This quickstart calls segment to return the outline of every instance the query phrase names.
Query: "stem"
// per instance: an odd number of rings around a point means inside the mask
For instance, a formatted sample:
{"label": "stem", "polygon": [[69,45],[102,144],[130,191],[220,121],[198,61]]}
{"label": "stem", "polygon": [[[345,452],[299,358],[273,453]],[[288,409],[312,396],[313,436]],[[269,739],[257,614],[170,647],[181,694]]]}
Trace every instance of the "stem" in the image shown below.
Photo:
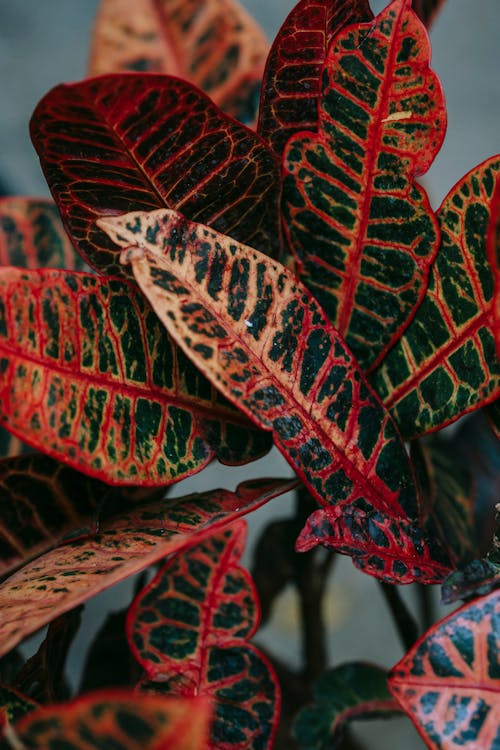
{"label": "stem", "polygon": [[379,580],[380,586],[385,599],[389,607],[401,641],[406,651],[410,649],[417,639],[419,634],[417,625],[413,617],[406,606],[396,586]]}

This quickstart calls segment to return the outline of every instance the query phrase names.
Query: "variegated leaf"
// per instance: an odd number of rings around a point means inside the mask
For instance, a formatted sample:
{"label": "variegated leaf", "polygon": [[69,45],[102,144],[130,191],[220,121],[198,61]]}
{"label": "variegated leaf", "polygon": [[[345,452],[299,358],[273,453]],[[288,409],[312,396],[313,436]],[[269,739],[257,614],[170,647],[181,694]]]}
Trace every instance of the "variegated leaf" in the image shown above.
{"label": "variegated leaf", "polygon": [[89,72],[91,76],[129,71],[170,74],[192,82],[209,95],[222,110],[250,125],[255,119],[261,80],[268,49],[266,37],[258,25],[244,8],[235,0],[101,0],[95,24]]}
{"label": "variegated leaf", "polygon": [[101,225],[121,247],[137,246],[123,256],[130,263],[142,290],[177,343],[227,398],[234,402],[263,429],[272,431],[274,442],[320,503],[327,507],[337,503],[343,506],[361,497],[372,506],[397,516],[417,516],[415,488],[405,448],[390,418],[367,385],[353,357],[312,296],[283,265],[204,226],[186,221],[181,215],[169,210],[146,213],[137,212],[100,221]]}
{"label": "variegated leaf", "polygon": [[366,510],[358,504],[342,508],[320,509],[311,514],[297,540],[296,549],[302,553],[320,544],[339,553],[351,556],[355,566],[364,572],[386,582],[394,584],[407,584],[415,582],[426,584],[441,583],[454,566],[445,549],[437,538],[426,533],[420,525],[407,520],[394,518],[374,509]]}
{"label": "variegated leaf", "polygon": [[465,748],[487,750],[496,750],[500,743],[500,665],[498,656],[500,649],[500,591],[496,591],[486,597],[476,599],[439,622],[429,630],[392,670],[389,681],[391,691],[413,722],[430,750],[457,750]]}
{"label": "variegated leaf", "polygon": [[491,158],[469,172],[449,193],[438,212],[442,235],[442,244],[431,273],[429,285],[424,299],[408,328],[370,377],[370,382],[394,417],[404,438],[411,439],[440,428],[466,413],[494,400],[500,393],[500,364],[495,349],[493,307],[493,272],[487,256],[486,240],[495,186],[499,181],[500,156]]}
{"label": "variegated leaf", "polygon": [[149,210],[162,207],[174,208],[196,221],[202,221],[272,255],[279,251],[279,181],[277,161],[258,135],[221,112],[211,100],[195,87],[180,79],[161,75],[115,74],[54,88],[38,104],[31,122],[31,135],[46,177],[67,229],[77,249],[90,265],[110,273],[124,273],[117,261],[117,251],[94,223],[98,217],[134,210]]}
{"label": "variegated leaf", "polygon": [[7,725],[15,723],[38,707],[37,703],[7,685],[0,684],[0,738],[2,731]]}
{"label": "variegated leaf", "polygon": [[329,47],[335,36],[341,29],[351,23],[371,20],[373,16],[367,0],[300,0],[285,20],[273,43],[267,61],[264,75],[257,131],[270,145],[276,155],[281,158],[286,142],[290,136],[301,130],[317,131],[318,117],[318,102],[320,90],[320,75]]}
{"label": "variegated leaf", "polygon": [[214,389],[171,342],[148,304],[132,284],[118,279],[102,280],[94,275],[52,270],[34,271],[7,268],[0,271],[0,421],[10,431],[31,445],[87,474],[111,483],[134,483],[148,486],[169,484],[202,468],[216,455],[225,462],[239,463],[262,454],[270,446],[266,436],[256,431],[231,405],[224,403]]}
{"label": "variegated leaf", "polygon": [[104,747],[125,750],[205,750],[211,711],[210,702],[205,698],[167,698],[150,695],[140,695],[130,690],[111,689],[98,691],[79,697],[68,703],[48,705],[31,712],[6,733],[4,738],[0,740],[0,750],[10,750],[22,748],[36,748],[40,750],[96,750]]}
{"label": "variegated leaf", "polygon": [[491,211],[487,235],[487,251],[490,264],[493,270],[494,284],[494,304],[493,308],[494,330],[497,352],[500,357],[500,179],[496,184],[491,204]]}
{"label": "variegated leaf", "polygon": [[292,735],[301,750],[333,750],[341,746],[345,725],[352,720],[387,717],[400,712],[399,704],[391,696],[387,686],[387,672],[381,668],[371,664],[360,662],[344,663],[336,668],[327,670],[316,682],[313,687],[314,703],[303,707],[297,715],[292,728]]}
{"label": "variegated leaf", "polygon": [[222,527],[238,517],[259,507],[274,497],[295,488],[298,484],[295,480],[261,479],[240,484],[236,491],[216,490],[198,495],[149,502],[101,522],[98,533],[92,537],[71,542],[50,551],[25,566],[0,584],[0,655],[7,652],[23,639],[60,614],[76,606],[99,592],[158,561],[165,556]]}
{"label": "variegated leaf", "polygon": [[279,715],[280,691],[273,669],[256,647],[247,642],[258,626],[260,614],[255,590],[250,574],[238,564],[245,545],[246,524],[242,521],[171,558],[134,602],[127,617],[127,630],[132,651],[152,682],[146,685],[148,691],[156,688],[169,693],[185,695],[208,695],[213,700],[214,716],[209,747],[215,750],[271,749]]}
{"label": "variegated leaf", "polygon": [[439,228],[424,189],[414,179],[429,168],[442,142],[446,125],[446,112],[439,80],[429,66],[430,46],[424,27],[411,10],[411,0],[394,0],[372,23],[351,25],[336,36],[328,52],[322,75],[318,132],[300,132],[289,140],[284,155],[283,205],[285,229],[301,279],[318,300],[365,370],[374,367],[408,323],[425,292],[429,269],[439,246]]}

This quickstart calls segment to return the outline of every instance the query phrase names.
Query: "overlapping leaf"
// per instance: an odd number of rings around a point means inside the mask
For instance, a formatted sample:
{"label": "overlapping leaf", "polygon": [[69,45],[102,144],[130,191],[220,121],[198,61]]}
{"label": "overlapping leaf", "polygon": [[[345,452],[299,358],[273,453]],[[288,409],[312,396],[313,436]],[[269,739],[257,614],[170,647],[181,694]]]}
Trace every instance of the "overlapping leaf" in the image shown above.
{"label": "overlapping leaf", "polygon": [[322,505],[346,504],[363,497],[370,506],[387,510],[394,515],[417,515],[415,488],[406,452],[391,420],[367,385],[353,357],[307,290],[279,263],[204,226],[186,221],[181,215],[169,210],[130,214],[101,221],[101,225],[121,247],[140,246],[125,254],[125,262],[132,262],[137,281],[174,338],[213,383],[261,427],[272,432],[277,446]]}
{"label": "overlapping leaf", "polygon": [[487,236],[487,252],[491,267],[494,271],[494,300],[493,315],[495,323],[494,329],[497,351],[500,357],[500,179],[496,184],[491,204],[491,211]]}
{"label": "overlapping leaf", "polygon": [[[238,563],[244,548],[246,533],[245,522],[240,522],[209,538],[170,560],[132,604],[127,620],[127,630],[132,651],[146,671],[147,676],[160,690],[185,695],[210,695],[214,704],[214,721],[212,727],[210,747],[220,749],[271,748],[279,714],[280,692],[273,669],[257,648],[248,642],[258,626],[260,616],[258,602],[251,576]],[[146,689],[155,689],[150,683]]]}
{"label": "overlapping leaf", "polygon": [[64,704],[56,704],[43,707],[31,712],[24,718],[0,740],[0,750],[10,750],[14,747],[33,748],[71,748],[75,750],[94,750],[105,747],[123,750],[205,750],[211,711],[207,698],[168,699],[151,695],[138,695],[131,690],[100,690],[86,695]]}
{"label": "overlapping leaf", "polygon": [[386,582],[394,584],[408,584],[416,581],[425,584],[441,583],[453,567],[452,561],[437,537],[426,533],[420,525],[404,519],[397,519],[377,510],[367,510],[355,504],[342,508],[338,507],[318,510],[311,514],[297,540],[296,549],[302,553],[319,544],[351,557],[355,566],[364,572]]}
{"label": "overlapping leaf", "polygon": [[320,74],[330,45],[335,36],[342,28],[350,23],[368,21],[373,17],[367,0],[300,0],[286,19],[274,41],[269,54],[264,75],[257,131],[270,145],[280,159],[286,142],[292,134],[305,129],[316,131],[318,119],[318,102],[320,90]]}
{"label": "overlapping leaf", "polygon": [[487,256],[486,240],[495,186],[499,180],[500,156],[491,158],[469,172],[449,193],[438,212],[442,235],[442,244],[431,273],[426,295],[410,325],[370,378],[370,382],[394,417],[404,437],[410,439],[437,429],[455,420],[461,415],[493,400],[500,394],[500,365],[495,349],[493,307],[493,272]]}
{"label": "overlapping leaf", "polygon": [[278,169],[273,155],[257,135],[221,112],[211,100],[190,84],[177,78],[158,75],[116,74],[59,86],[48,93],[37,106],[31,122],[31,134],[47,180],[75,247],[92,266],[110,273],[124,272],[117,263],[116,251],[95,224],[97,217],[134,209],[147,210],[163,207],[175,208],[194,220],[201,221],[273,255],[279,249]]}
{"label": "overlapping leaf", "polygon": [[387,686],[387,672],[376,665],[360,662],[351,662],[327,671],[316,681],[313,689],[314,703],[301,709],[295,720],[292,732],[295,740],[301,750],[337,750],[342,744],[345,725],[353,719],[363,719],[387,717],[400,711],[398,703],[392,697]]}
{"label": "overlapping leaf", "polygon": [[474,600],[435,625],[394,668],[389,678],[389,688],[414,723],[430,750],[457,750],[464,747],[495,750],[500,744],[500,665],[498,659],[500,644],[500,591],[496,591],[488,596]]}
{"label": "overlapping leaf", "polygon": [[252,123],[256,114],[260,85],[268,48],[267,40],[259,26],[236,0],[159,0],[101,0],[94,30],[89,76],[130,71],[170,74],[192,82],[209,95],[222,110],[246,123]]}
{"label": "overlapping leaf", "polygon": [[0,684],[0,736],[4,728],[9,724],[14,724],[27,714],[36,709],[38,704],[22,694],[10,687]]}
{"label": "overlapping leaf", "polygon": [[437,75],[429,68],[430,48],[426,31],[411,9],[410,0],[395,0],[370,24],[355,24],[340,32],[329,49],[322,76],[318,132],[300,132],[289,140],[284,155],[283,207],[286,233],[302,279],[342,335],[364,369],[372,367],[404,329],[424,295],[429,268],[439,246],[438,226],[425,191],[414,179],[428,169],[443,140],[446,123],[444,100]]}
{"label": "overlapping leaf", "polygon": [[0,655],[7,652],[24,638],[57,616],[112,585],[145,568],[156,561],[219,528],[236,518],[257,508],[274,497],[296,487],[296,480],[261,479],[240,484],[236,491],[216,490],[198,495],[150,502],[101,522],[98,535],[60,546],[28,564],[0,584]]}
{"label": "overlapping leaf", "polygon": [[252,427],[234,408],[223,402],[208,382],[172,344],[152,310],[132,284],[116,279],[102,280],[93,275],[51,270],[33,271],[0,268],[0,419],[7,429],[33,446],[92,476],[113,483],[136,483],[145,486],[168,484],[201,469],[216,455],[225,462],[239,463],[265,453],[267,438]]}

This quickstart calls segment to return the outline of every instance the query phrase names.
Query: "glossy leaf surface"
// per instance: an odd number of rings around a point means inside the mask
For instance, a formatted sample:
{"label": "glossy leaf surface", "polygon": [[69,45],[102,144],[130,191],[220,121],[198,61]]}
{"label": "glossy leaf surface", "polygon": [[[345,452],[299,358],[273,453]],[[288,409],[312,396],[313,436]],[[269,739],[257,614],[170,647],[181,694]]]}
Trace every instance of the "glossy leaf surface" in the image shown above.
{"label": "glossy leaf surface", "polygon": [[18,742],[12,746],[6,739],[0,740],[0,750],[10,750],[14,747],[53,750],[70,747],[74,750],[98,750],[105,747],[123,750],[205,750],[211,710],[206,698],[168,699],[151,695],[139,695],[135,692],[122,690],[105,690],[85,695],[67,703],[45,706],[32,712],[18,723],[10,736]]}
{"label": "glossy leaf surface", "polygon": [[494,269],[494,300],[493,315],[495,323],[494,329],[497,351],[500,358],[500,254],[500,179],[496,184],[491,206],[491,213],[488,227],[487,240],[487,248],[488,256],[492,269]]}
{"label": "glossy leaf surface", "polygon": [[168,484],[201,469],[216,455],[225,462],[240,463],[265,452],[266,437],[254,430],[233,407],[223,402],[212,387],[171,342],[152,310],[132,284],[116,279],[102,280],[94,275],[50,270],[36,272],[7,268],[0,270],[0,395],[2,406],[1,420],[6,428],[33,446],[94,477],[113,483],[136,483],[145,486]]}
{"label": "glossy leaf surface", "polygon": [[414,483],[404,447],[391,420],[366,384],[354,358],[307,290],[280,264],[253,250],[171,211],[159,211],[148,214],[134,213],[100,222],[121,247],[141,246],[124,255],[124,260],[132,263],[137,281],[172,336],[214,384],[262,428],[272,431],[274,442],[320,503],[328,507],[333,503],[345,504],[362,497],[372,506],[386,509],[393,515],[417,515]]}
{"label": "glossy leaf surface", "polygon": [[426,295],[410,325],[370,378],[371,383],[394,417],[404,438],[410,439],[437,429],[453,421],[463,414],[495,399],[500,394],[500,365],[495,349],[493,311],[493,273],[487,257],[486,240],[491,211],[491,203],[500,167],[500,157],[493,157],[469,172],[449,193],[438,212],[442,235],[441,247],[432,270]]}
{"label": "glossy leaf surface", "polygon": [[171,559],[139,595],[128,612],[127,627],[131,649],[151,681],[161,690],[184,695],[210,695],[214,705],[214,721],[212,727],[210,747],[220,749],[271,748],[279,714],[280,692],[272,667],[253,644],[247,642],[257,628],[260,616],[258,602],[251,576],[238,563],[244,549],[247,525],[242,521],[194,546]]}
{"label": "glossy leaf surface", "polygon": [[163,207],[174,208],[194,220],[204,222],[271,255],[276,254],[279,248],[278,169],[272,154],[256,134],[225,115],[204,94],[187,82],[169,76],[132,74],[116,74],[57,87],[48,93],[37,106],[31,122],[31,135],[46,177],[67,228],[78,250],[91,265],[108,273],[122,273],[116,251],[94,221],[101,216],[133,210],[150,210]]}
{"label": "glossy leaf surface", "polygon": [[318,102],[320,90],[320,75],[330,45],[335,36],[342,28],[350,23],[368,21],[373,17],[367,0],[300,0],[285,20],[273,43],[267,61],[264,75],[257,131],[270,145],[276,155],[281,158],[286,142],[291,135],[303,129],[316,131],[318,119]]}
{"label": "glossy leaf surface", "polygon": [[190,81],[204,91],[223,111],[249,124],[253,122],[256,112],[261,80],[268,49],[267,41],[260,27],[236,0],[173,0],[102,0],[95,23],[89,76],[128,71],[169,74]]}
{"label": "glossy leaf surface", "polygon": [[326,671],[316,682],[313,689],[314,703],[301,709],[294,722],[292,735],[301,750],[336,750],[341,746],[345,725],[352,720],[386,717],[400,711],[398,704],[391,695],[387,686],[387,674],[385,670],[371,664],[360,662],[351,662]]}
{"label": "glossy leaf surface", "polygon": [[427,34],[410,7],[409,0],[395,0],[370,24],[351,25],[335,37],[323,69],[318,133],[300,132],[289,140],[284,155],[283,205],[285,229],[300,277],[314,295],[365,370],[373,366],[408,323],[425,292],[428,271],[439,245],[438,226],[425,191],[414,179],[428,169],[443,140],[446,123],[444,100],[437,75],[429,68],[430,50]]}
{"label": "glossy leaf surface", "polygon": [[234,519],[257,508],[274,497],[296,487],[296,480],[261,479],[240,484],[236,491],[216,490],[198,495],[155,501],[124,512],[100,524],[99,533],[92,538],[83,539],[60,546],[28,564],[0,584],[0,655],[7,652],[24,638],[57,616],[112,585],[145,568],[156,561],[230,522]]}
{"label": "glossy leaf surface", "polygon": [[27,714],[37,708],[37,703],[8,686],[0,684],[0,737],[3,728],[8,724],[14,724]]}
{"label": "glossy leaf surface", "polygon": [[438,623],[425,634],[410,651],[394,668],[389,678],[390,689],[414,723],[430,750],[457,750],[464,747],[493,750],[500,744],[500,668],[498,657],[500,646],[500,590],[485,597],[474,600]]}
{"label": "glossy leaf surface", "polygon": [[396,584],[406,584],[418,581],[425,584],[440,583],[453,567],[450,558],[437,538],[425,533],[419,524],[402,519],[396,519],[376,510],[367,510],[354,504],[343,508],[320,509],[309,516],[305,526],[297,540],[296,549],[302,553],[319,544],[351,557],[355,566],[364,572],[386,582]]}

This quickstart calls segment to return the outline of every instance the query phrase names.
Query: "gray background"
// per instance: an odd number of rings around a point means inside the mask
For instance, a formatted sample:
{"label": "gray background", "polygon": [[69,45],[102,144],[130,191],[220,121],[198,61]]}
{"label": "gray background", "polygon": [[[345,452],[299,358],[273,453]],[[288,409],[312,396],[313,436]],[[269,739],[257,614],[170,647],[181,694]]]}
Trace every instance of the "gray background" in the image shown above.
{"label": "gray background", "polygon": [[[28,120],[37,101],[51,87],[63,81],[77,80],[85,75],[89,35],[98,2],[93,0],[0,0],[0,176],[11,194],[44,195],[47,190],[28,136]],[[436,208],[451,186],[467,171],[485,158],[500,151],[500,88],[498,35],[500,31],[500,8],[497,0],[448,0],[430,36],[434,46],[433,66],[441,78],[447,101],[449,126],[443,149],[424,181]],[[330,631],[330,660],[333,665],[352,659],[366,659],[390,668],[403,653],[375,582],[354,570],[350,560],[342,558],[335,569],[324,614]],[[258,637],[280,657],[297,666],[300,662],[296,599],[292,591],[287,591],[278,603],[272,621]],[[288,464],[274,452],[260,462],[237,470],[214,466],[176,488],[182,493],[219,486],[233,486],[243,479],[259,475],[290,475]],[[78,638],[70,658],[70,678],[76,683],[81,655],[92,632],[102,619],[104,608],[118,607],[129,598],[130,585],[126,583],[88,603],[85,618],[85,626]],[[405,718],[396,722],[368,724],[360,727],[368,748],[422,748],[423,744]],[[247,0],[245,4],[262,24],[271,38],[292,6],[290,0]],[[258,530],[270,516],[286,516],[291,508],[290,498],[281,498],[251,516],[251,540],[255,540]],[[372,3],[375,13],[387,4],[380,1]],[[413,605],[413,594],[410,586],[404,594]]]}

